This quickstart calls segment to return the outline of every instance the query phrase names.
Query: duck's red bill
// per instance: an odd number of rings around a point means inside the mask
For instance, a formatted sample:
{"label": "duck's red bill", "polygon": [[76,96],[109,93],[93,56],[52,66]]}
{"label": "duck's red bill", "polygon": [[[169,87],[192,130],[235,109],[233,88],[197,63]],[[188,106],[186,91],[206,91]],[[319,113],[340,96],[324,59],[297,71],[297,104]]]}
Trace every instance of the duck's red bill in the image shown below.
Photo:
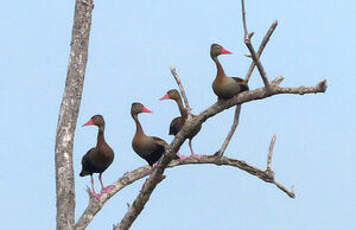
{"label": "duck's red bill", "polygon": [[89,120],[89,121],[82,125],[82,127],[86,126],[93,125],[93,123],[94,123],[92,119]]}
{"label": "duck's red bill", "polygon": [[153,112],[144,106],[142,108],[142,112],[148,113],[152,113]]}
{"label": "duck's red bill", "polygon": [[159,99],[160,100],[164,100],[169,99],[169,95],[167,94],[164,95],[164,96]]}
{"label": "duck's red bill", "polygon": [[233,54],[231,52],[222,47],[221,49],[221,53],[224,54]]}

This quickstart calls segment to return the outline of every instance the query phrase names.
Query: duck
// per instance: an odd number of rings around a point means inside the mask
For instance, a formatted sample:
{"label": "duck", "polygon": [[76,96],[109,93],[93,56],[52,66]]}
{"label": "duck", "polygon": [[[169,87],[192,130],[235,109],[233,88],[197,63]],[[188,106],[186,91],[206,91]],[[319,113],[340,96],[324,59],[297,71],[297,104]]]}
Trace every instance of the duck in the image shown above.
{"label": "duck", "polygon": [[218,59],[218,56],[224,54],[231,54],[231,52],[225,49],[225,48],[218,44],[215,43],[211,45],[210,50],[210,55],[212,59],[215,63],[217,68],[217,72],[215,80],[213,82],[212,86],[214,93],[218,96],[218,100],[231,98],[236,95],[244,91],[248,91],[249,89],[247,82],[243,79],[236,77],[227,77],[222,66]]}
{"label": "duck", "polygon": [[164,140],[158,137],[152,136],[147,136],[144,132],[139,120],[138,119],[138,114],[143,113],[152,113],[152,111],[145,107],[142,103],[134,102],[131,107],[131,115],[135,123],[136,127],[136,131],[134,136],[132,140],[132,147],[135,152],[142,158],[152,167],[156,166],[158,161],[164,153],[166,148],[169,145]]}
{"label": "duck", "polygon": [[[175,118],[171,121],[169,129],[169,135],[174,135],[174,136],[181,130],[184,125],[186,120],[187,120],[188,116],[187,110],[185,109],[183,105],[181,96],[178,91],[179,90],[173,89],[169,89],[164,96],[160,98],[161,101],[164,100],[170,99],[175,101],[176,102],[181,115],[181,116]],[[189,142],[189,146],[191,153],[190,157],[196,158],[200,158],[200,155],[195,154],[192,147],[192,140],[201,129],[201,125],[198,126],[198,127],[191,132],[188,136]],[[194,119],[195,115],[191,114]],[[183,157],[184,159],[184,156],[183,156],[179,158],[181,159]]]}
{"label": "duck", "polygon": [[[102,180],[102,174],[112,163],[114,159],[114,152],[111,147],[107,143],[104,138],[105,122],[103,116],[98,114],[91,117],[89,121],[82,125],[84,126],[89,126],[93,125],[98,127],[97,141],[96,146],[90,149],[82,158],[82,169],[79,176],[83,177],[89,175],[90,175],[91,181],[91,189],[92,187],[91,195],[96,198],[100,200],[101,195],[105,193],[109,193],[114,187],[114,185],[110,185],[105,187]],[[94,182],[93,175],[95,173],[99,173],[99,179],[101,186],[101,190],[100,194],[96,193],[94,186]]]}

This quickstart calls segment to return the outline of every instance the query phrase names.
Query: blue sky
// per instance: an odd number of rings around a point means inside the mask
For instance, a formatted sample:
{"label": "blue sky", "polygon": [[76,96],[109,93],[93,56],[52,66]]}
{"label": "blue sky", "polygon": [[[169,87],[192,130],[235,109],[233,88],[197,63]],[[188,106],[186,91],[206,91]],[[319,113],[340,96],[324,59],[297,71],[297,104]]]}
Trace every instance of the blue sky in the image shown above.
{"label": "blue sky", "polygon": [[[227,229],[353,229],[356,216],[356,181],[354,166],[356,161],[355,122],[355,39],[356,3],[352,1],[250,1],[246,0],[248,29],[255,32],[253,40],[256,50],[269,25],[278,18],[279,24],[261,59],[270,79],[282,74],[285,78],[283,86],[314,85],[322,79],[328,79],[328,89],[325,94],[298,96],[283,95],[243,105],[239,127],[226,152],[227,156],[244,160],[261,168],[265,168],[266,154],[270,139],[274,133],[278,134],[272,165],[278,181],[287,186],[295,185],[296,199],[292,200],[273,186],[234,168],[218,167],[205,165],[180,167],[166,171],[167,179],[159,185],[132,229]],[[131,149],[131,141],[135,128],[129,113],[131,102],[140,101],[155,113],[139,116],[147,134],[159,136],[170,142],[173,138],[167,135],[169,123],[178,113],[175,103],[157,101],[168,89],[177,87],[167,67],[174,63],[184,84],[194,113],[199,113],[217,100],[210,87],[215,75],[215,67],[209,56],[210,43],[217,42],[234,53],[220,58],[227,74],[234,76],[244,76],[251,60],[242,55],[248,52],[242,41],[243,34],[241,22],[240,1],[116,1],[108,0],[95,2],[89,52],[89,58],[80,113],[78,121],[80,125],[99,112],[106,120],[106,139],[115,151],[115,160],[103,176],[105,184],[111,183],[124,173],[145,164]],[[63,92],[69,53],[74,1],[41,1],[5,2],[0,9],[0,53],[1,73],[0,84],[2,133],[0,140],[1,228],[6,229],[54,229],[55,220],[54,142],[59,106]],[[76,219],[83,212],[89,200],[84,188],[90,183],[88,178],[79,178],[80,161],[83,154],[95,144],[97,130],[92,127],[78,127],[75,137],[74,162],[76,189]],[[212,154],[219,148],[232,122],[233,108],[207,121],[192,143],[197,153]],[[142,184],[142,180],[124,189],[112,198],[95,218],[87,229],[110,229],[127,211],[126,202],[132,202]],[[250,88],[262,87],[262,83],[256,70],[250,82]],[[189,150],[186,142],[179,152],[188,154]]]}

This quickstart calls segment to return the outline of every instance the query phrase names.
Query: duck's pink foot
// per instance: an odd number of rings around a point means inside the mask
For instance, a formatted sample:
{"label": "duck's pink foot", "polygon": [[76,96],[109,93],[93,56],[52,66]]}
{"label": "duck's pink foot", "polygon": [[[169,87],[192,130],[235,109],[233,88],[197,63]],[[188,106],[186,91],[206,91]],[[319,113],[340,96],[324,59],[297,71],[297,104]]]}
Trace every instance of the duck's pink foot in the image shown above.
{"label": "duck's pink foot", "polygon": [[91,196],[96,198],[96,199],[100,200],[101,196],[101,195],[93,191],[91,192]]}
{"label": "duck's pink foot", "polygon": [[199,159],[203,156],[201,155],[195,154],[191,154],[190,157],[197,159]]}
{"label": "duck's pink foot", "polygon": [[115,185],[109,185],[107,186],[103,188],[102,187],[101,194],[107,193],[110,193],[115,187]]}
{"label": "duck's pink foot", "polygon": [[152,169],[155,169],[158,165],[159,161],[158,161],[152,165]]}
{"label": "duck's pink foot", "polygon": [[177,154],[178,158],[179,158],[179,162],[182,163],[184,160],[188,158],[187,156],[179,154]]}

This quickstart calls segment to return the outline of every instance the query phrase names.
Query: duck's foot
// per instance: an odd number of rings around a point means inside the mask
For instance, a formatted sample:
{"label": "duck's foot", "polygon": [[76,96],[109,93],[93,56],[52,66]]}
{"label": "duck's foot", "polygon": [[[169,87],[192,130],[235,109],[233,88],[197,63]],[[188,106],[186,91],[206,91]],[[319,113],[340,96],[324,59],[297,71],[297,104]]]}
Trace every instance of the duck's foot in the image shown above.
{"label": "duck's foot", "polygon": [[184,160],[188,158],[187,156],[179,154],[177,154],[178,158],[179,158],[179,162],[182,163]]}
{"label": "duck's foot", "polygon": [[159,161],[155,162],[152,166],[152,169],[155,169],[158,165]]}
{"label": "duck's foot", "polygon": [[91,194],[91,196],[99,200],[100,200],[101,197],[102,196],[94,191],[92,191]]}
{"label": "duck's foot", "polygon": [[109,193],[115,188],[115,185],[109,185],[107,186],[102,188],[100,194]]}

